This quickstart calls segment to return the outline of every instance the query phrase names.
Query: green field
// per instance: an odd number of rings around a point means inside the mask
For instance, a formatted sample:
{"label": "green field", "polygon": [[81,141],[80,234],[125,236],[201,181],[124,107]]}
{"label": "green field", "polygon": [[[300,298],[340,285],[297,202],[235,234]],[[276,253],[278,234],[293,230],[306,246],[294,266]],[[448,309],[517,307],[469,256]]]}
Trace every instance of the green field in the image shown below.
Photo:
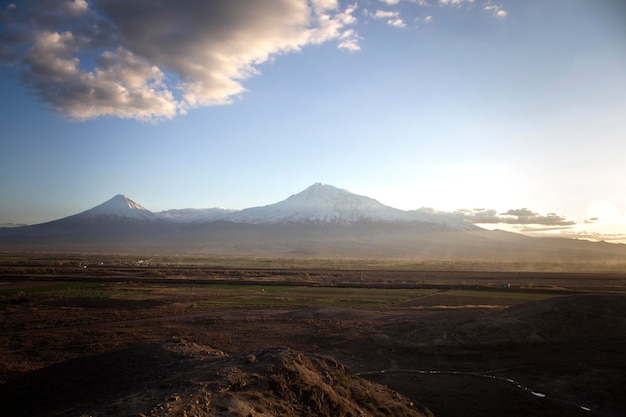
{"label": "green field", "polygon": [[443,306],[465,306],[469,305],[506,306],[553,297],[557,294],[518,291],[422,289],[321,287],[281,285],[247,285],[243,284],[185,285],[109,284],[82,282],[70,282],[0,290],[0,298],[8,300],[27,297],[40,299],[51,298],[81,298],[85,299],[104,298],[132,301],[155,300],[166,302],[194,302],[197,306],[210,307],[265,306],[269,307],[292,306],[314,307],[319,306],[392,308],[396,306],[405,308]]}
{"label": "green field", "polygon": [[435,292],[431,290],[376,289],[328,288],[280,286],[270,286],[266,287],[256,286],[246,287],[242,286],[233,294],[232,288],[223,288],[225,294],[203,302],[212,305],[257,305],[280,306],[330,306],[353,307],[374,307],[387,306],[410,299],[426,295]]}
{"label": "green field", "polygon": [[31,286],[16,288],[0,289],[0,297],[9,297],[21,293],[29,295],[33,295],[40,293],[47,295],[55,295],[71,297],[94,297],[97,293],[101,297],[105,293],[111,295],[113,291],[103,290],[101,289],[106,286],[105,284],[89,282],[65,282],[61,283],[56,283],[51,285]]}

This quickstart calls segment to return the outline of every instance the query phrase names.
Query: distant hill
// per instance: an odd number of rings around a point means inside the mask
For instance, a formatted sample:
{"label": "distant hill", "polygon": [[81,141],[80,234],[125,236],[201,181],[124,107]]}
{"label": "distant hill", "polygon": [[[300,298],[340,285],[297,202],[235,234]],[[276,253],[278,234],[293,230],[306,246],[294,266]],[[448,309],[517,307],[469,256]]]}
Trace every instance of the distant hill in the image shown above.
{"label": "distant hill", "polygon": [[376,200],[328,185],[318,183],[278,203],[239,210],[228,210],[220,208],[171,210],[154,213],[124,195],[118,195],[104,203],[82,213],[46,223],[22,227],[0,228],[0,251],[55,251],[125,253],[305,257],[356,257],[446,259],[521,260],[550,261],[622,261],[626,255],[626,245],[558,238],[533,238],[515,233],[485,230],[451,214],[419,210],[406,211],[384,205]]}

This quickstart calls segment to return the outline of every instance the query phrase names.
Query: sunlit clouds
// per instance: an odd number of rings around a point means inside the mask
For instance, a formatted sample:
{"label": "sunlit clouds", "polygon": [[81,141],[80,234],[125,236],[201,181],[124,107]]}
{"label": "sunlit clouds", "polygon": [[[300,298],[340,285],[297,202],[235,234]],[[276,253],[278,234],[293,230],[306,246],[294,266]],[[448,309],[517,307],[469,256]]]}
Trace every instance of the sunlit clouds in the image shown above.
{"label": "sunlit clouds", "polygon": [[510,209],[505,212],[499,213],[495,210],[479,209],[465,209],[457,211],[456,214],[460,215],[466,220],[476,224],[503,224],[526,225],[537,225],[554,227],[573,226],[576,222],[554,213],[549,213],[546,215],[541,215],[526,208],[520,209]]}
{"label": "sunlit clouds", "polygon": [[284,0],[172,1],[131,2],[119,0],[105,0],[97,2],[55,0],[43,2],[28,1],[10,4],[3,12],[2,19],[7,29],[2,33],[3,45],[2,58],[18,70],[25,85],[54,110],[75,119],[81,120],[104,116],[148,120],[173,117],[195,107],[228,104],[244,91],[243,81],[259,73],[258,66],[279,55],[299,51],[308,45],[335,41],[339,48],[354,51],[359,49],[357,33],[350,27],[357,21],[352,14],[357,4],[350,4],[342,8],[335,0],[296,1]]}
{"label": "sunlit clouds", "polygon": [[617,243],[626,243],[626,234],[611,232],[618,228],[626,226],[626,214],[620,213],[613,204],[606,202],[595,202],[590,205],[589,212],[592,217],[581,219],[576,219],[553,213],[542,215],[526,208],[518,209],[512,209],[502,212],[492,209],[465,209],[457,210],[453,214],[461,217],[468,222],[490,229],[502,229],[534,236],[555,236],[567,238],[582,239],[597,241],[605,241]]}
{"label": "sunlit clouds", "polygon": [[[102,117],[145,120],[170,119],[197,107],[231,104],[246,92],[245,81],[260,74],[260,65],[274,61],[278,56],[301,51],[308,46],[333,42],[340,51],[356,52],[361,50],[357,17],[358,3],[333,0],[217,0],[213,1],[189,0],[174,2],[165,0],[143,1],[105,0],[94,2],[83,0],[52,0],[44,2],[25,0],[6,5],[2,13],[0,60],[14,69],[25,86],[51,109],[74,120],[84,120]],[[379,4],[391,9],[363,10],[363,14],[395,28],[406,28],[407,24],[397,7],[403,2],[417,10],[428,10],[434,7],[455,9],[474,6],[474,0],[383,0]],[[482,8],[497,17],[504,17],[508,14],[501,6],[484,1]],[[411,21],[427,23],[433,21],[430,14]]]}

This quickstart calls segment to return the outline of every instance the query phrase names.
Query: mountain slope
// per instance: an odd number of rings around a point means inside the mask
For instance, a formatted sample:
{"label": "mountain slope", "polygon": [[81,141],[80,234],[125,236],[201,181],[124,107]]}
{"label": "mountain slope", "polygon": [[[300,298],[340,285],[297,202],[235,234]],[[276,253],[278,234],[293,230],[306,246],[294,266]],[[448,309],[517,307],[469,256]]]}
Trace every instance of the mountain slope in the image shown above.
{"label": "mountain slope", "polygon": [[[127,197],[120,194],[95,207],[74,215],[45,223],[9,229],[0,229],[0,248],[15,250],[99,251],[104,250],[117,252],[123,249],[141,246],[145,247],[156,238],[159,239],[173,229],[173,223],[162,221],[159,216]],[[160,245],[163,241],[155,242]]]}
{"label": "mountain slope", "polygon": [[202,209],[188,208],[186,209],[172,209],[155,213],[163,220],[179,222],[183,223],[188,222],[200,222],[217,221],[225,219],[229,214],[239,211],[235,210],[220,208],[206,208]]}
{"label": "mountain slope", "polygon": [[386,206],[375,200],[328,185],[318,183],[278,203],[236,211],[217,208],[172,210],[154,213],[125,196],[119,195],[89,210],[59,220],[32,226],[0,229],[0,250],[21,251],[25,250],[111,252],[169,254],[173,253],[222,256],[341,257],[452,259],[560,261],[564,262],[590,260],[619,261],[626,257],[626,245],[621,245],[555,238],[533,238],[519,234],[484,230],[452,214],[444,214],[425,209],[406,211]]}
{"label": "mountain slope", "polygon": [[309,223],[320,224],[324,223],[349,224],[365,221],[370,222],[409,223],[430,223],[467,230],[475,230],[479,228],[456,218],[419,211],[406,211],[386,206],[374,199],[349,192],[326,184],[316,183],[305,190],[280,202],[261,207],[248,208],[224,217],[224,220],[238,223],[259,224],[300,223]]}
{"label": "mountain slope", "polygon": [[147,221],[152,221],[157,220],[161,217],[145,208],[125,195],[119,194],[107,201],[95,207],[65,219],[79,220],[77,219],[86,220],[121,219],[127,219]]}

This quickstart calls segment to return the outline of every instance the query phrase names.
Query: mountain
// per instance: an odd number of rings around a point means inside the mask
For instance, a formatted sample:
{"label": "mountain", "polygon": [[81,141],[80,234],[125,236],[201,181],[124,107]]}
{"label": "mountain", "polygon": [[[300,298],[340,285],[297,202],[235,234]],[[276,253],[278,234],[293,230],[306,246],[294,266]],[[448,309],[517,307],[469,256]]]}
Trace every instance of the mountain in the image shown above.
{"label": "mountain", "polygon": [[431,223],[466,230],[478,230],[478,227],[454,217],[418,211],[405,211],[384,205],[374,199],[349,192],[326,184],[316,183],[303,191],[277,203],[261,207],[248,208],[231,214],[223,219],[232,222],[253,224],[306,223],[319,224],[352,224],[358,222],[407,223]]}
{"label": "mountain", "polygon": [[0,229],[0,249],[11,250],[23,250],[111,252],[117,252],[134,251],[138,248],[148,249],[152,246],[151,241],[158,247],[162,244],[163,237],[174,229],[169,222],[163,221],[160,216],[147,209],[126,196],[120,194],[101,204],[83,212],[60,219],[44,223],[29,226]]}
{"label": "mountain", "polygon": [[163,220],[186,223],[184,222],[205,222],[223,220],[231,213],[237,212],[239,210],[219,208],[205,208],[201,209],[191,208],[185,209],[172,209],[155,213]]}
{"label": "mountain", "polygon": [[154,213],[124,195],[118,195],[100,205],[75,215],[46,223],[23,227],[0,228],[0,250],[15,251],[65,251],[127,253],[260,256],[273,257],[347,257],[558,261],[565,262],[589,260],[618,261],[626,257],[626,245],[553,238],[533,238],[514,233],[486,230],[464,221],[459,217],[426,209],[406,211],[387,206],[371,198],[318,182],[303,191],[274,204],[237,210],[218,208],[170,210]]}
{"label": "mountain", "polygon": [[107,201],[93,208],[65,219],[78,220],[113,220],[118,219],[148,221],[155,221],[160,219],[161,217],[140,205],[125,195],[119,194]]}

